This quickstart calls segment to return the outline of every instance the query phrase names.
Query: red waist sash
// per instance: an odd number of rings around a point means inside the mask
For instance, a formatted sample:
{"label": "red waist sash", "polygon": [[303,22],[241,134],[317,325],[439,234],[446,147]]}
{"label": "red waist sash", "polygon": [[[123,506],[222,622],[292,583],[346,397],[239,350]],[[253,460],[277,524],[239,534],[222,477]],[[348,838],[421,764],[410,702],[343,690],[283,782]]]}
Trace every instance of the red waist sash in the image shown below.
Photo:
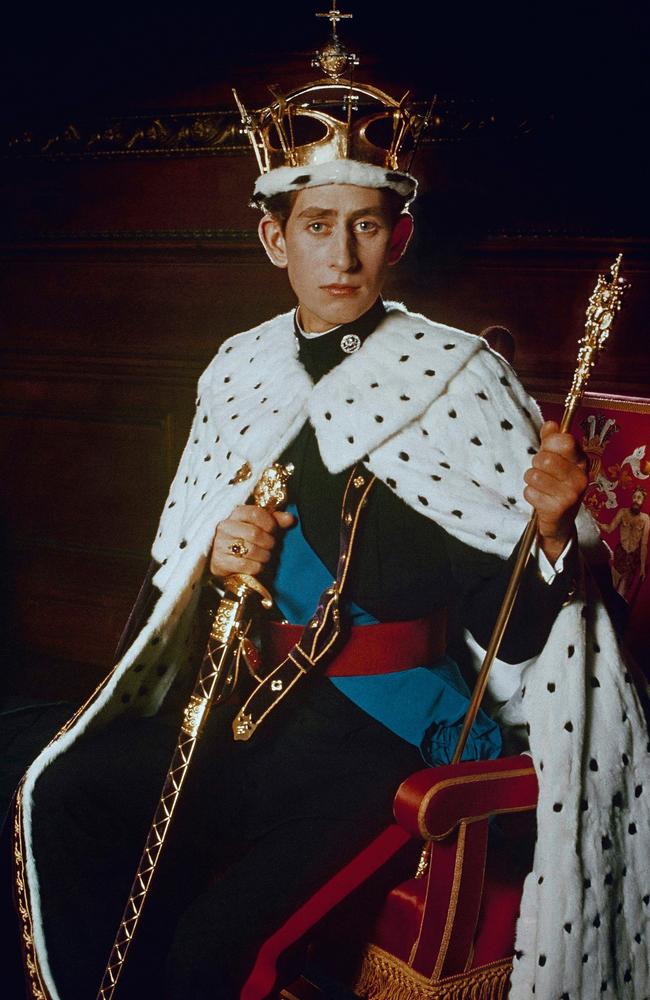
{"label": "red waist sash", "polygon": [[[413,620],[352,626],[344,645],[323,671],[329,676],[351,676],[385,674],[430,664],[444,654],[446,647],[447,611],[443,608],[427,617]],[[303,626],[270,621],[267,625],[264,647],[264,661],[271,667],[282,662],[299,639],[303,631]]]}

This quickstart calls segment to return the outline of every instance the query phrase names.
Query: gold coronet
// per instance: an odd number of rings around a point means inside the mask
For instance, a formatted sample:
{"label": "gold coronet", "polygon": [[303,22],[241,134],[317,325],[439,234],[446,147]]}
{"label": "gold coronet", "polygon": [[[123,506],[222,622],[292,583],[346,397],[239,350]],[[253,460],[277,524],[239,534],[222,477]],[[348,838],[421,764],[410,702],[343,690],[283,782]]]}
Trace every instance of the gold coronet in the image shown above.
{"label": "gold coronet", "polygon": [[[347,159],[375,165],[392,171],[408,170],[414,149],[429,121],[430,111],[424,116],[413,111],[407,101],[408,91],[399,101],[373,85],[354,83],[352,75],[360,60],[344,46],[335,30],[337,22],[353,15],[341,13],[333,0],[330,11],[316,16],[329,18],[333,32],[327,43],[314,55],[311,65],[323,72],[323,77],[285,94],[276,87],[268,87],[274,99],[268,106],[252,112],[248,111],[234,88],[232,92],[240,114],[242,126],[253,148],[261,175],[281,166],[300,167]],[[368,134],[368,128],[376,128],[379,122],[388,123],[390,139],[382,144],[371,139]],[[316,125],[322,132],[318,138],[301,141],[298,131]],[[357,117],[362,107],[368,107],[370,113]],[[399,162],[408,156],[408,164]]]}

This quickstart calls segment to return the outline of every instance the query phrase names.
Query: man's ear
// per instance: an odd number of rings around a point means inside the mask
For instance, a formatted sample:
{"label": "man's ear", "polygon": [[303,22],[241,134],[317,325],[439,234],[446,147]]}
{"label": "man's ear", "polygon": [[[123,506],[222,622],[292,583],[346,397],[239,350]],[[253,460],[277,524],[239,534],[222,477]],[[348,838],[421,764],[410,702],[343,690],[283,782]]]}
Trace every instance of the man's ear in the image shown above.
{"label": "man's ear", "polygon": [[281,222],[272,214],[266,213],[260,221],[258,228],[258,235],[267,255],[272,263],[277,267],[282,268],[287,268],[287,260],[286,245],[283,228]]}
{"label": "man's ear", "polygon": [[414,225],[412,214],[405,212],[400,215],[392,233],[389,247],[388,262],[388,266],[393,266],[400,260],[406,249],[413,233]]}

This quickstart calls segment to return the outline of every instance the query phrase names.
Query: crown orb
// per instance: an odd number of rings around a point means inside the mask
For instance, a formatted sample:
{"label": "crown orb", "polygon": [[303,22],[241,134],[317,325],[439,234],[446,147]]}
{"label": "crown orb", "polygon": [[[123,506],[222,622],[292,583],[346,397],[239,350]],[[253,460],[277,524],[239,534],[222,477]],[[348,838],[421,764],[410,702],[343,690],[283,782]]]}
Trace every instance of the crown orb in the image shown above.
{"label": "crown orb", "polygon": [[346,50],[339,44],[333,40],[325,45],[318,53],[318,64],[324,73],[329,77],[333,79],[337,79],[341,77],[347,68],[349,60],[349,56]]}

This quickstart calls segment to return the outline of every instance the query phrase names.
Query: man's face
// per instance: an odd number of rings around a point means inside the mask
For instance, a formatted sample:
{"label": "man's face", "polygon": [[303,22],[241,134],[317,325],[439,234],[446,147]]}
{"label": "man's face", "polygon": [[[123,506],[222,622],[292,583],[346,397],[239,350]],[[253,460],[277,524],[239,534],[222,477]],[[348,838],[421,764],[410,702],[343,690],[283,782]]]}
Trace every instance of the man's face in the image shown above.
{"label": "man's face", "polygon": [[337,325],[351,322],[367,311],[379,296],[388,268],[399,260],[412,231],[412,221],[409,215],[401,216],[396,226],[392,225],[386,194],[383,190],[347,185],[328,185],[303,190],[298,193],[284,231],[271,216],[265,216],[260,226],[260,234],[268,254],[277,266],[286,267],[290,283],[299,301],[301,323],[306,332],[323,332]]}
{"label": "man's face", "polygon": [[639,513],[641,509],[645,498],[643,493],[637,490],[633,493],[632,497],[631,512],[635,514]]}

